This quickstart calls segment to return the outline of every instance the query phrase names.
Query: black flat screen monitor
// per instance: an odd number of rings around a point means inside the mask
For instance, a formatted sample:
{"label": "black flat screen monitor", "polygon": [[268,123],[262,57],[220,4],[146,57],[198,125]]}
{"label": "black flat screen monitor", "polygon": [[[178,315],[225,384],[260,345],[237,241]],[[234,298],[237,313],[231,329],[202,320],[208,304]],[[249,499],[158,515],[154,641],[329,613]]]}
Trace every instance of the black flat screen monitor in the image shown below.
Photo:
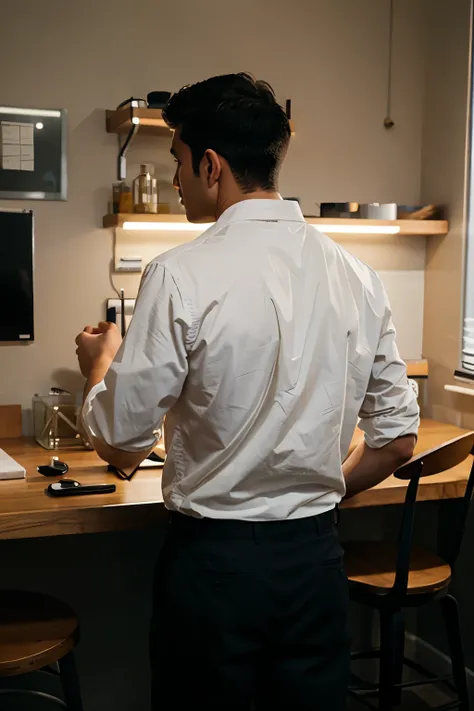
{"label": "black flat screen monitor", "polygon": [[29,211],[0,211],[0,342],[34,341],[34,266],[33,213]]}

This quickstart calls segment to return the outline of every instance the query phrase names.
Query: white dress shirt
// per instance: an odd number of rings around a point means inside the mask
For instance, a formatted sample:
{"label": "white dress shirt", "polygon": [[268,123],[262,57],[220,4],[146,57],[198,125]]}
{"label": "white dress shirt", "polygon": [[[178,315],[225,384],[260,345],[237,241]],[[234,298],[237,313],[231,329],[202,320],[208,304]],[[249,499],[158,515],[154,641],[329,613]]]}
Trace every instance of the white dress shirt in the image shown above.
{"label": "white dress shirt", "polygon": [[258,521],[305,517],[332,509],[346,492],[340,463],[346,457],[359,416],[368,446],[378,448],[400,436],[417,433],[419,409],[396,346],[390,307],[378,274],[305,221],[296,201],[249,200],[233,205],[200,237],[157,257],[146,270],[127,335],[104,381],[91,390],[84,407],[84,422],[90,433],[113,447],[132,452],[152,447],[165,414],[169,446],[162,484],[166,507],[194,516]]}

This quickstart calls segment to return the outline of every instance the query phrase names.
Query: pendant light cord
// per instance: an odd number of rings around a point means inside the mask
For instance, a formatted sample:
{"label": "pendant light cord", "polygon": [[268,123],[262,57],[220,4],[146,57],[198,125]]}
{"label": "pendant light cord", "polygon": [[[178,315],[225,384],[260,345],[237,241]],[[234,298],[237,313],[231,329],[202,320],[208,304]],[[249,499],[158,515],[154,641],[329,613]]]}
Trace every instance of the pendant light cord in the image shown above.
{"label": "pendant light cord", "polygon": [[389,19],[389,33],[388,56],[388,65],[387,88],[387,96],[386,115],[384,121],[384,125],[387,130],[391,128],[395,125],[391,116],[392,92],[393,45],[394,12],[394,0],[390,0]]}

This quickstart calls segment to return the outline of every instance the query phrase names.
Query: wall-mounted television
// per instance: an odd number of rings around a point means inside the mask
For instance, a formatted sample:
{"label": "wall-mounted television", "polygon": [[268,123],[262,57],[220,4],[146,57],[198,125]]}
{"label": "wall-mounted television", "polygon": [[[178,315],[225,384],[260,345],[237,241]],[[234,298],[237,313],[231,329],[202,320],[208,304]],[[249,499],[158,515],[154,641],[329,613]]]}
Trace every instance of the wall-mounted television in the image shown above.
{"label": "wall-mounted television", "polygon": [[0,342],[21,342],[34,340],[34,219],[32,211],[4,211],[0,209]]}

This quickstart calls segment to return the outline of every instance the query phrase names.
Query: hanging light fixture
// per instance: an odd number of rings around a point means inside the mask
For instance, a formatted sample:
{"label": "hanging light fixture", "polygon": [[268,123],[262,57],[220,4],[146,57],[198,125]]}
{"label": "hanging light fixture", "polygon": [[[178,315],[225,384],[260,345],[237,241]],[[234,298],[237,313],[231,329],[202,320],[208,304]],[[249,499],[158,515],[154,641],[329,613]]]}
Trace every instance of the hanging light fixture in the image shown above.
{"label": "hanging light fixture", "polygon": [[388,54],[387,94],[387,100],[386,113],[383,124],[386,130],[391,130],[395,124],[391,115],[392,93],[393,55],[393,37],[394,15],[394,0],[389,0],[389,31]]}

